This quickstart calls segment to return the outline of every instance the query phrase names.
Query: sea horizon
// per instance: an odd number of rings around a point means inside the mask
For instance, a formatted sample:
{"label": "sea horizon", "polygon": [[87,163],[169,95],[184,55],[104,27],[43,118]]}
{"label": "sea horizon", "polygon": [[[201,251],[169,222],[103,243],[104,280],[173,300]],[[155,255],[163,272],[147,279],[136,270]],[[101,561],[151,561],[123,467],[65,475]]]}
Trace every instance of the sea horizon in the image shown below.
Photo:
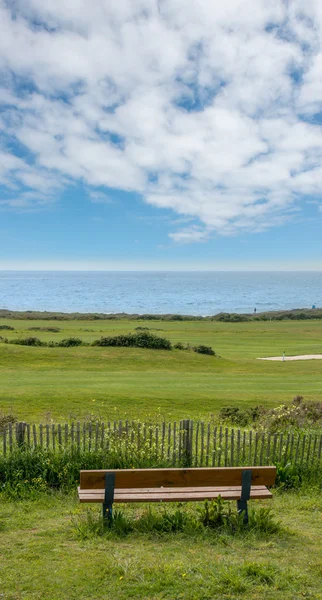
{"label": "sea horizon", "polygon": [[194,316],[209,316],[223,312],[248,313],[268,311],[318,307],[322,305],[322,271],[316,271],[76,271],[32,270],[28,271],[2,270],[0,274],[0,308],[8,310],[29,311],[99,313],[156,314],[182,314]]}

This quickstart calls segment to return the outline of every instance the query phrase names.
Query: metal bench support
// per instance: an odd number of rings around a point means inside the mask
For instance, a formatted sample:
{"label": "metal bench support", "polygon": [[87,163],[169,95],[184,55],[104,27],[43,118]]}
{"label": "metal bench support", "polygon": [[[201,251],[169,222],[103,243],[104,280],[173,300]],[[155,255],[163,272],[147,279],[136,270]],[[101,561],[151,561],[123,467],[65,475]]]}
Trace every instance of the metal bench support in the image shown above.
{"label": "metal bench support", "polygon": [[115,473],[109,473],[105,475],[105,494],[103,506],[103,518],[104,522],[110,524],[112,519],[112,509],[114,498],[115,477]]}
{"label": "metal bench support", "polygon": [[248,509],[247,502],[250,498],[251,485],[252,477],[252,470],[244,470],[242,473],[242,487],[241,496],[240,500],[237,500],[237,505],[238,513],[244,513],[244,519],[243,517],[244,524],[248,524]]}

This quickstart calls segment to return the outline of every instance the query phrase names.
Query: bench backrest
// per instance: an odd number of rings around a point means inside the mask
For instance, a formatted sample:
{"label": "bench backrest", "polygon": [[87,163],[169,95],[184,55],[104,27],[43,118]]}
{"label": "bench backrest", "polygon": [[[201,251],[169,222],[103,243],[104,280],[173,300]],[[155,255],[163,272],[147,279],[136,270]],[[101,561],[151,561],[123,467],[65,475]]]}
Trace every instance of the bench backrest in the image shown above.
{"label": "bench backrest", "polygon": [[134,488],[180,487],[238,486],[242,484],[242,474],[244,470],[252,470],[252,485],[262,485],[269,486],[274,485],[276,476],[276,466],[262,466],[248,467],[224,467],[202,468],[175,468],[153,469],[132,469],[110,470],[82,470],[80,473],[80,489],[105,489],[105,475],[109,473],[115,473],[115,488],[123,489]]}

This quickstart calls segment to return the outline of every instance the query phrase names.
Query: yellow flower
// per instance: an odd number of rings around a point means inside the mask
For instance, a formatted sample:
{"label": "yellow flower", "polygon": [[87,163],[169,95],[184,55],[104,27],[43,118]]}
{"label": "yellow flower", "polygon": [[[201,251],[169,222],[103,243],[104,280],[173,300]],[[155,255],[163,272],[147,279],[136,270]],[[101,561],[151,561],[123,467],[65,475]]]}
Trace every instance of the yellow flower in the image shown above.
{"label": "yellow flower", "polygon": [[119,580],[122,580],[123,578],[123,576],[120,576]]}
{"label": "yellow flower", "polygon": [[186,573],[184,573],[183,572],[182,577],[186,577]]}

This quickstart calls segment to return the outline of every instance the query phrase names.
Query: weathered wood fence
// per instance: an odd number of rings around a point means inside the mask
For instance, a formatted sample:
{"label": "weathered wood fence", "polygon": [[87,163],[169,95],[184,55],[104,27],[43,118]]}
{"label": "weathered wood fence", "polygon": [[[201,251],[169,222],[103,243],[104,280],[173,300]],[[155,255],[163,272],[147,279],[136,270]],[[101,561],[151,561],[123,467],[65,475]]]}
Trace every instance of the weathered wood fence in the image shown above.
{"label": "weathered wood fence", "polygon": [[318,433],[307,434],[302,432],[288,434],[236,429],[193,420],[183,420],[179,422],[165,423],[142,423],[135,421],[115,421],[106,423],[74,422],[67,424],[42,424],[38,425],[21,422],[5,425],[0,431],[0,453],[7,456],[18,448],[33,449],[39,448],[50,449],[56,452],[70,451],[81,452],[113,452],[130,457],[134,455],[162,460],[173,465],[180,464],[195,466],[230,466],[247,464],[254,465],[265,465],[275,463],[285,464],[289,462],[302,465],[322,465],[322,435]]}

